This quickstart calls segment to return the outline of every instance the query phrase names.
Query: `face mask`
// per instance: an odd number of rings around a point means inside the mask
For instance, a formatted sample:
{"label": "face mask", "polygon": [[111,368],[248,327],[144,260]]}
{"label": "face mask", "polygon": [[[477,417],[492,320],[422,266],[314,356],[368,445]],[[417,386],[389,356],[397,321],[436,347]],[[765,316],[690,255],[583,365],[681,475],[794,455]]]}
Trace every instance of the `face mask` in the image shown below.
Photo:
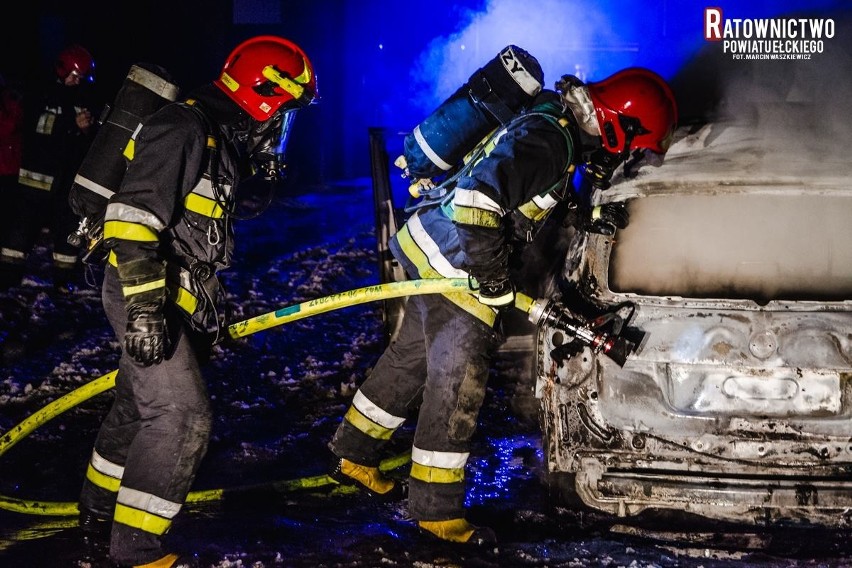
{"label": "face mask", "polygon": [[624,154],[615,154],[608,151],[603,148],[599,148],[590,154],[587,160],[578,168],[580,172],[596,189],[607,190],[611,185],[610,181],[615,171],[626,157]]}
{"label": "face mask", "polygon": [[295,109],[284,112],[279,112],[269,119],[262,122],[253,121],[246,140],[246,148],[256,173],[270,181],[277,181],[283,177],[285,153],[295,115]]}

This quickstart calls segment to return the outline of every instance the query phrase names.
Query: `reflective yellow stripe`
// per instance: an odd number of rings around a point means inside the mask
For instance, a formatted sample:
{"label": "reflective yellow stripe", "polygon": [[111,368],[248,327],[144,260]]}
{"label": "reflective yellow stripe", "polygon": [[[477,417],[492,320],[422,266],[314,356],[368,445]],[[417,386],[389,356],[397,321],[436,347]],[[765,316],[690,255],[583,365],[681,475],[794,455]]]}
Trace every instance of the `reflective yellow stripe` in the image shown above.
{"label": "reflective yellow stripe", "polygon": [[98,471],[89,463],[86,474],[86,479],[98,487],[102,488],[113,493],[117,493],[119,489],[121,480],[111,476],[109,476]]}
{"label": "reflective yellow stripe", "polygon": [[165,287],[165,278],[164,278],[133,286],[123,286],[122,288],[125,298],[145,292]]}
{"label": "reflective yellow stripe", "polygon": [[112,220],[107,220],[104,225],[104,238],[117,238],[125,240],[141,242],[156,242],[158,239],[156,232],[149,227],[136,223]]}
{"label": "reflective yellow stripe", "polygon": [[114,251],[110,249],[110,251],[107,258],[107,262],[114,267],[117,268],[118,264],[117,257]]}
{"label": "reflective yellow stripe", "polygon": [[133,160],[135,153],[135,141],[132,137],[128,142],[123,152],[123,156],[129,160]]}
{"label": "reflective yellow stripe", "polygon": [[456,483],[464,481],[464,468],[452,469],[448,469],[426,466],[416,463],[412,463],[410,473],[410,477],[428,483]]}
{"label": "reflective yellow stripe", "polygon": [[443,277],[430,264],[427,256],[420,248],[413,239],[407,224],[398,231],[396,237],[397,241],[405,254],[417,268],[421,278],[438,278]]}
{"label": "reflective yellow stripe", "polygon": [[117,503],[115,508],[114,517],[114,521],[139,529],[152,534],[161,535],[165,534],[171,526],[172,521],[132,507]]}
{"label": "reflective yellow stripe", "polygon": [[389,440],[395,430],[383,427],[375,423],[366,417],[353,407],[350,407],[344,417],[346,421],[371,438],[379,440]]}
{"label": "reflective yellow stripe", "polygon": [[493,326],[496,320],[496,312],[491,308],[483,304],[473,295],[461,293],[454,293],[452,294],[443,294],[447,299],[469,313],[481,320],[489,326]]}
{"label": "reflective yellow stripe", "polygon": [[493,212],[475,208],[462,206],[454,204],[452,216],[453,221],[464,224],[490,228],[498,228],[500,225],[500,216]]}
{"label": "reflective yellow stripe", "polygon": [[303,86],[309,82],[311,78],[311,71],[305,59],[303,57],[303,71],[297,76],[292,79],[282,74],[271,65],[266,66],[262,71],[262,75],[266,78],[275,83],[295,98],[300,99],[303,95],[305,90]]}
{"label": "reflective yellow stripe", "polygon": [[198,302],[198,298],[192,295],[190,291],[180,286],[173,292],[174,296],[173,301],[182,309],[189,314],[194,314],[196,310]]}
{"label": "reflective yellow stripe", "polygon": [[518,210],[523,216],[531,220],[535,221],[540,220],[540,217],[544,217],[544,213],[548,212],[550,210],[544,210],[537,206],[534,201],[529,201],[521,206]]}
{"label": "reflective yellow stripe", "polygon": [[223,210],[217,201],[194,193],[190,193],[185,200],[186,209],[205,216],[217,219],[223,217]]}
{"label": "reflective yellow stripe", "polygon": [[[430,264],[428,258],[413,240],[406,224],[398,232],[396,238],[405,255],[412,261],[417,268],[421,278],[439,278],[443,277]],[[450,301],[492,327],[496,320],[496,311],[480,302],[475,296],[464,293],[441,294]]]}

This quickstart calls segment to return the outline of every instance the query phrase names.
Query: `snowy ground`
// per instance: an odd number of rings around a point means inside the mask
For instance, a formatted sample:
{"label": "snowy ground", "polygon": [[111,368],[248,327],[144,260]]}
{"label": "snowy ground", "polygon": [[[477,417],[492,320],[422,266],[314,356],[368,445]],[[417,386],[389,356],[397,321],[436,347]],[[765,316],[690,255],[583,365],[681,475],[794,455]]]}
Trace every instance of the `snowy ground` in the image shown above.
{"label": "snowy ground", "polygon": [[[792,534],[765,534],[748,530],[723,538],[718,531],[703,529],[674,543],[663,536],[683,526],[665,518],[652,519],[655,538],[639,538],[635,528],[561,502],[544,482],[536,420],[526,361],[506,354],[496,362],[468,471],[470,519],[496,528],[500,547],[485,551],[444,544],[422,536],[406,518],[404,503],[382,504],[329,485],[296,491],[292,485],[325,473],[328,460],[326,445],[361,380],[382,351],[381,305],[373,303],[324,314],[219,345],[206,371],[216,419],[210,448],[193,490],[224,489],[222,497],[187,506],[171,533],[176,545],[196,552],[204,565],[222,568],[287,566],[298,567],[460,566],[603,567],[852,566],[850,546],[843,537],[809,529]],[[235,322],[289,305],[378,282],[369,179],[326,187],[276,202],[262,218],[238,224],[238,261],[224,276]],[[39,248],[26,283],[0,295],[0,433],[4,433],[54,399],[116,368],[118,348],[101,310],[98,292],[87,288],[66,296],[51,290],[45,249]],[[1,457],[0,496],[32,501],[75,501],[96,430],[110,402],[109,391],[83,403],[45,424]],[[0,565],[12,568],[74,566],[80,551],[73,517],[38,516],[0,510]],[[406,452],[411,430],[406,428],[388,456]],[[405,466],[392,473],[404,476]]]}

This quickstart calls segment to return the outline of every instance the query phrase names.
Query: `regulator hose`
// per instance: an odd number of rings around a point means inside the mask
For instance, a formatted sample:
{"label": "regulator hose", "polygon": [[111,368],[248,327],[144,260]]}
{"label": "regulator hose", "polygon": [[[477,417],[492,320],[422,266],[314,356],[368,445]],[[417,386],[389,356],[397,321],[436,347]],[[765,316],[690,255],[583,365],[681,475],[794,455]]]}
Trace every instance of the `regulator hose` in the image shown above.
{"label": "regulator hose", "polygon": [[[445,279],[441,278],[403,281],[373,285],[335,294],[289,306],[235,323],[228,327],[229,336],[236,339],[294,321],[330,311],[374,301],[413,295],[452,293],[472,293],[468,279]],[[62,413],[99,394],[114,387],[117,369],[91,381],[48,404],[25,419],[0,437],[0,456],[36,429]],[[186,503],[195,503],[220,500],[227,494],[267,487],[283,492],[337,485],[336,481],[326,475],[274,482],[260,486],[189,492]],[[77,503],[24,500],[0,495],[0,509],[27,514],[49,516],[68,516],[78,514]],[[380,467],[384,472],[394,469],[409,461],[411,455],[407,453],[384,461]],[[515,306],[526,312],[530,311],[533,301],[530,297],[518,293]],[[337,490],[343,493],[356,490],[341,485]]]}

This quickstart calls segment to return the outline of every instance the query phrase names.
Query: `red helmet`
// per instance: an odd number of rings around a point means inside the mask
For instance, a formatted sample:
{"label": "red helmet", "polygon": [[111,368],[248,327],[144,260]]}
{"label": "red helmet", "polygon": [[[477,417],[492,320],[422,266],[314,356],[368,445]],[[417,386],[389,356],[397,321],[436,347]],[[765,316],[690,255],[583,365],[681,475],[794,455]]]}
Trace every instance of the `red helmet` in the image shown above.
{"label": "red helmet", "polygon": [[94,73],[95,65],[94,60],[90,53],[80,45],[75,44],[67,47],[59,54],[55,63],[55,71],[57,76],[62,80],[66,79],[70,73],[75,72],[85,80],[90,82],[94,80]]}
{"label": "red helmet", "polygon": [[589,94],[595,109],[602,136],[603,146],[609,151],[616,154],[640,148],[664,154],[670,145],[677,118],[677,106],[670,87],[658,74],[643,68],[626,68],[601,81],[588,84]]}
{"label": "red helmet", "polygon": [[259,121],[265,121],[275,114],[283,105],[289,104],[293,109],[308,105],[317,97],[316,78],[312,66],[305,53],[296,44],[276,36],[266,35],[252,38],[238,45],[227,58],[220,76],[214,83],[253,118]]}

